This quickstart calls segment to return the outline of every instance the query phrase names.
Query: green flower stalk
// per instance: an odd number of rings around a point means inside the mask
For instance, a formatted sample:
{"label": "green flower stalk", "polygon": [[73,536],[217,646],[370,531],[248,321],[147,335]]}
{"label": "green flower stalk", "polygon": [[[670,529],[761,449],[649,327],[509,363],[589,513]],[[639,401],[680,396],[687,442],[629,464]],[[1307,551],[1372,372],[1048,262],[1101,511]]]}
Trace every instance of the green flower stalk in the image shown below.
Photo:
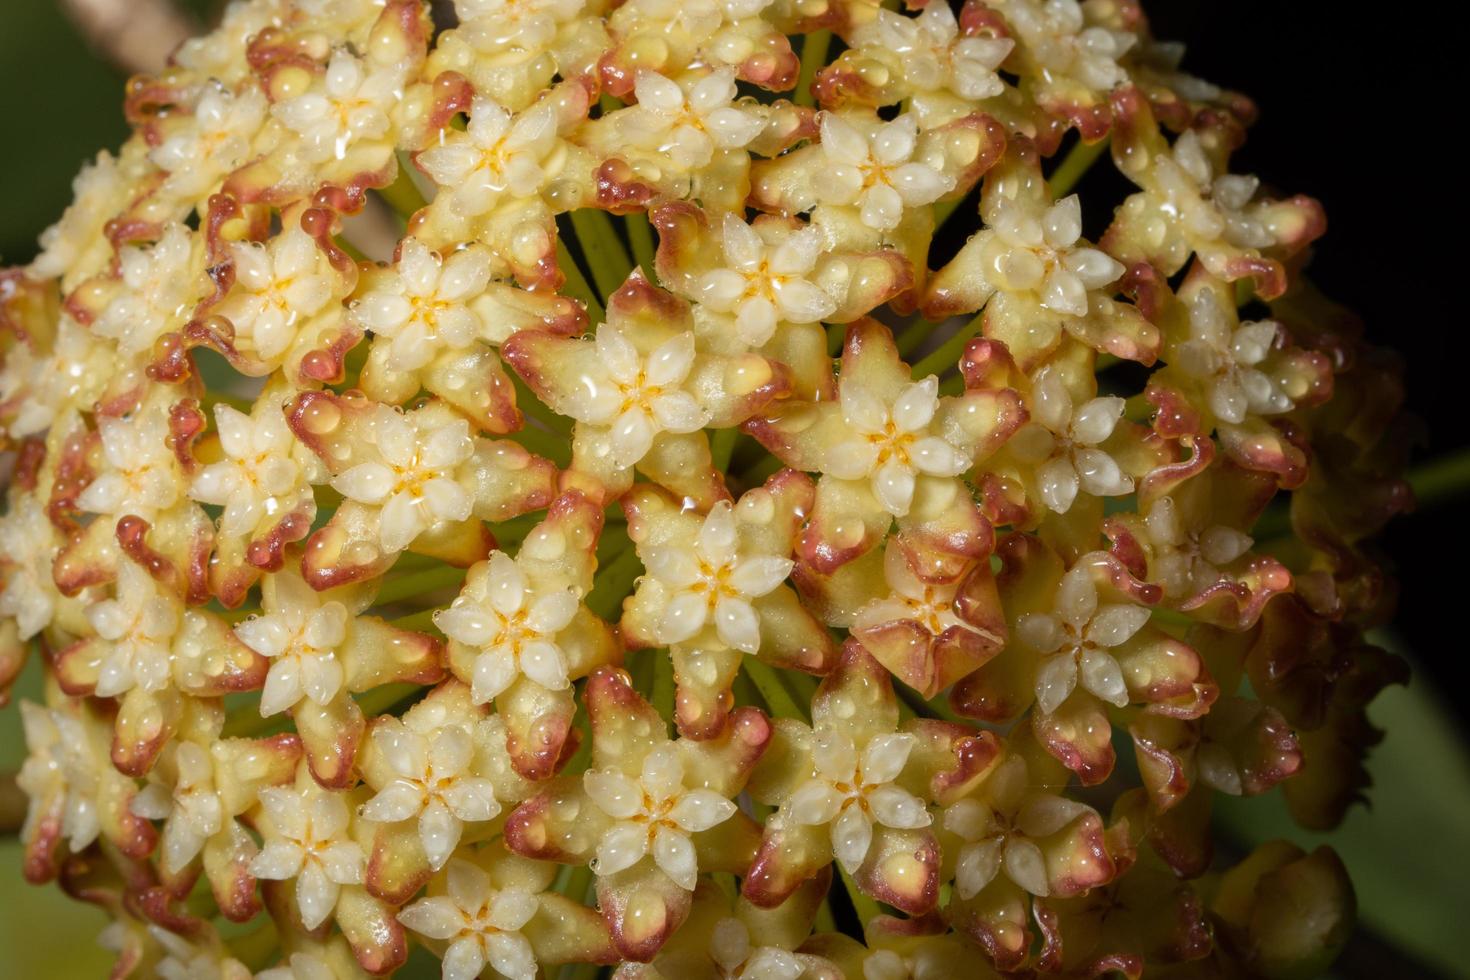
{"label": "green flower stalk", "polygon": [[[1353,924],[1353,891],[1336,856],[1276,842],[1243,857],[1217,845],[1209,823],[1214,797],[1280,791],[1304,828],[1330,828],[1362,793],[1368,702],[1404,668],[1364,637],[1390,615],[1391,593],[1368,542],[1413,497],[1402,477],[1401,379],[1300,271],[1325,218],[1310,197],[1275,198],[1229,165],[1255,114],[1250,101],[1185,74],[1133,0],[980,0],[899,8],[866,0],[460,0],[437,23],[422,0],[245,0],[125,94],[132,138],[86,166],[33,264],[0,272],[0,440],[9,473],[0,533],[0,690],[33,653],[44,661],[44,701],[24,704],[25,876],[106,908],[117,977],[322,979],[394,974],[420,946],[445,976],[901,980],[937,976],[1301,976],[1330,964]],[[1095,213],[1079,197],[1106,156],[1137,190]]]}

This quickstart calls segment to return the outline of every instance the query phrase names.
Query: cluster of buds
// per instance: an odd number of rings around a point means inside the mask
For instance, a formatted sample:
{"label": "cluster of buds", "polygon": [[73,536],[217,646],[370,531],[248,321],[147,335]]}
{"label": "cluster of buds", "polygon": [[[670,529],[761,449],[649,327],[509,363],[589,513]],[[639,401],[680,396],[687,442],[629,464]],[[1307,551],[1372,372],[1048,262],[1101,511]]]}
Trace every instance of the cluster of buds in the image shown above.
{"label": "cluster of buds", "polygon": [[[8,487],[0,523],[0,693],[35,656],[43,700],[24,703],[25,875],[106,909],[117,977],[326,979],[392,974],[419,948],[451,979],[613,975],[619,979],[892,980],[909,977],[1302,976],[1331,960],[1351,925],[1352,893],[1338,858],[1278,841],[1247,855],[1213,846],[1212,801],[1276,788],[1304,828],[1330,828],[1366,786],[1367,703],[1403,666],[1364,639],[1393,602],[1369,539],[1408,503],[1398,370],[1300,272],[1325,219],[1313,199],[1275,196],[1229,166],[1255,113],[1250,101],[1185,74],[1132,0],[913,0],[910,10],[863,0],[454,0],[237,0],[217,28],[126,88],[131,139],[87,165],[34,263],[0,272],[0,440]],[[1086,208],[1072,187],[1106,154],[1135,190],[1103,211]]]}

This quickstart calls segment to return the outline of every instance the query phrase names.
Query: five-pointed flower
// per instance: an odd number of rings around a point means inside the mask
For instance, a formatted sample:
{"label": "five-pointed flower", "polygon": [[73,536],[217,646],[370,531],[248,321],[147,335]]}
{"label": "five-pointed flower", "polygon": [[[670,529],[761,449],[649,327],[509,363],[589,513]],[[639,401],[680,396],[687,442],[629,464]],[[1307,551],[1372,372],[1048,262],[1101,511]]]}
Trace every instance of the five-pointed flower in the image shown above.
{"label": "five-pointed flower", "polygon": [[484,869],[461,859],[449,862],[446,893],[419,899],[399,912],[399,921],[417,933],[449,943],[443,959],[443,980],[474,980],[487,966],[510,980],[534,980],[539,969],[532,945],[521,932],[539,910],[538,896],[519,888],[496,888]]}
{"label": "five-pointed flower", "polygon": [[1100,447],[1113,435],[1124,411],[1124,400],[1115,396],[1093,397],[1076,406],[1061,372],[1048,367],[1040,370],[1034,377],[1029,405],[1032,421],[1016,432],[1006,450],[1034,469],[1039,499],[1051,512],[1068,513],[1079,492],[1099,497],[1125,495],[1133,491],[1134,483],[1108,451]]}
{"label": "five-pointed flower", "polygon": [[475,751],[472,733],[466,726],[452,722],[422,733],[395,719],[374,727],[372,737],[396,778],[381,788],[363,807],[360,814],[368,820],[389,823],[417,818],[420,837],[431,868],[436,871],[443,866],[458,845],[465,823],[491,820],[501,810],[491,780],[474,774],[471,767]]}
{"label": "five-pointed flower", "polygon": [[306,584],[296,572],[288,570],[271,575],[263,590],[262,613],[238,623],[234,631],[245,644],[271,661],[259,705],[260,715],[267,717],[292,708],[305,696],[318,705],[329,705],[342,689],[346,672],[338,651],[346,642],[351,612],[342,601],[326,598]]}
{"label": "five-pointed flower", "polygon": [[836,311],[838,302],[809,279],[824,248],[820,230],[812,225],[784,235],[779,223],[748,224],[733,213],[725,213],[721,229],[724,264],[702,275],[694,285],[692,296],[712,311],[735,314],[735,327],[742,341],[756,348],[770,340],[780,322],[802,324],[819,322]]}
{"label": "five-pointed flower", "polygon": [[795,563],[785,556],[740,554],[732,503],[723,500],[710,509],[694,541],[672,542],[648,549],[642,557],[651,575],[663,585],[668,597],[664,612],[655,631],[655,639],[663,645],[691,641],[710,623],[721,642],[746,653],[756,653],[760,645],[760,623],[750,601],[776,590],[790,573]]}
{"label": "five-pointed flower", "polygon": [[732,104],[737,95],[734,70],[726,67],[683,83],[669,79],[653,71],[640,71],[635,79],[636,109],[622,120],[623,131],[637,148],[665,155],[671,165],[680,170],[697,169],[708,164],[716,150],[737,150],[745,147],[760,134],[765,122],[761,118]]}
{"label": "five-pointed flower", "polygon": [[818,729],[812,743],[813,777],[798,786],[784,804],[784,813],[795,822],[808,825],[829,825],[833,852],[843,869],[852,874],[861,866],[872,844],[874,824],[901,829],[916,829],[929,826],[932,817],[923,802],[896,783],[914,746],[914,736],[900,733],[875,735],[859,749],[851,738],[839,731]]}
{"label": "five-pointed flower", "polygon": [[343,795],[320,788],[302,766],[294,788],[273,787],[260,790],[262,850],[249,864],[250,873],[261,879],[296,880],[295,895],[304,928],[314,929],[331,915],[337,903],[342,886],[362,883],[366,862],[361,846],[348,835],[351,815]]}
{"label": "five-pointed flower", "polygon": [[574,588],[557,588],[541,592],[529,582],[513,558],[497,550],[486,561],[471,570],[463,590],[448,609],[435,613],[435,622],[450,639],[479,650],[473,670],[473,695],[476,703],[486,703],[499,695],[521,674],[548,690],[565,690],[569,684],[567,659],[557,644],[557,634],[572,624],[582,598]]}
{"label": "five-pointed flower", "polygon": [[643,759],[640,776],[636,779],[614,769],[590,769],[583,775],[588,798],[614,822],[601,835],[592,867],[599,876],[613,875],[634,865],[647,856],[678,886],[692,892],[698,876],[698,858],[688,835],[708,830],[733,816],[736,806],[718,793],[687,785],[684,759],[675,745],[667,742],[649,752]]}
{"label": "five-pointed flower", "polygon": [[410,371],[425,366],[441,348],[465,348],[472,343],[483,328],[479,316],[466,302],[484,291],[491,276],[491,257],[484,248],[471,246],[442,258],[412,236],[402,241],[394,276],[377,280],[372,288],[357,299],[353,306],[353,318],[375,334],[389,339],[388,365],[395,370]]}
{"label": "five-pointed flower", "polygon": [[918,123],[912,115],[905,114],[889,122],[865,125],[866,130],[834,113],[823,112],[820,125],[821,147],[829,165],[825,180],[816,187],[819,200],[826,205],[857,205],[863,225],[882,232],[896,228],[907,210],[933,202],[956,188],[956,178],[914,158],[918,143]]}

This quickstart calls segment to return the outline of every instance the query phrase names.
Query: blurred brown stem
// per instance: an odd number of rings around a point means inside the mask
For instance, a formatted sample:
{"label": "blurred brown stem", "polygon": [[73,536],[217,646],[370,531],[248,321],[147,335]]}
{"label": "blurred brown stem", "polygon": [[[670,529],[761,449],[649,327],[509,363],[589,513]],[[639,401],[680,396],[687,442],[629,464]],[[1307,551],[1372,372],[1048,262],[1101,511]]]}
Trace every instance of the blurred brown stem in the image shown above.
{"label": "blurred brown stem", "polygon": [[118,67],[130,73],[160,71],[176,47],[195,32],[197,25],[169,0],[59,0],[59,5],[76,24],[90,45]]}

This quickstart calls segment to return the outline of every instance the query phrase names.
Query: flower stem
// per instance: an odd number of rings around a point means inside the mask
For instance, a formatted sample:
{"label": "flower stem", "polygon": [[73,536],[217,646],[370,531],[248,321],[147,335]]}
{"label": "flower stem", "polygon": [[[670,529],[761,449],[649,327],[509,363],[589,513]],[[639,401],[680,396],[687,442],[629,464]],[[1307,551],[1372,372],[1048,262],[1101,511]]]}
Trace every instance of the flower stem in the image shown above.
{"label": "flower stem", "polygon": [[716,429],[710,437],[710,443],[713,469],[722,474],[728,469],[738,432],[735,428]]}
{"label": "flower stem", "polygon": [[802,46],[801,57],[801,68],[796,90],[793,99],[796,104],[806,106],[813,106],[815,102],[815,94],[812,89],[812,85],[818,72],[825,64],[832,37],[831,30],[819,30],[806,35]]}
{"label": "flower stem", "polygon": [[652,226],[645,212],[635,212],[624,217],[633,254],[633,258],[637,265],[651,282],[657,282],[656,263],[656,246]]}
{"label": "flower stem", "polygon": [[914,365],[912,373],[915,378],[921,379],[930,375],[942,375],[951,368],[956,367],[966,346],[980,331],[983,323],[983,311],[958,330],[935,350]]}
{"label": "flower stem", "polygon": [[457,585],[463,581],[467,569],[450,566],[439,566],[389,579],[380,589],[374,604],[381,606],[387,605]]}
{"label": "flower stem", "polygon": [[838,864],[842,883],[857,915],[860,926],[864,927],[876,917],[882,914],[882,910],[877,901],[862,893],[850,874]]}
{"label": "flower stem", "polygon": [[400,218],[407,220],[428,203],[413,181],[410,171],[411,164],[405,159],[405,155],[400,153],[398,171],[395,180],[386,187],[380,188],[376,191]]}
{"label": "flower stem", "polygon": [[605,315],[604,308],[596,293],[586,279],[564,242],[559,237],[556,248],[557,262],[567,281],[561,291],[566,295],[582,303],[586,309],[590,321],[594,324],[604,321]]}
{"label": "flower stem", "polygon": [[599,295],[605,300],[623,284],[632,268],[633,264],[627,250],[618,236],[611,219],[605,211],[589,208],[581,208],[570,212],[570,218]]}
{"label": "flower stem", "polygon": [[621,553],[601,571],[587,600],[588,608],[605,620],[613,620],[619,617],[623,600],[631,591],[638,577],[642,574],[643,566],[634,549],[630,547]]}
{"label": "flower stem", "polygon": [[810,705],[799,704],[797,700],[782,681],[780,672],[753,656],[746,656],[742,663],[742,669],[753,683],[768,707],[772,716],[810,720]]}
{"label": "flower stem", "polygon": [[1434,507],[1461,498],[1470,492],[1470,449],[1462,449],[1417,466],[1409,471],[1407,478],[1415,494],[1417,507],[1422,510]]}
{"label": "flower stem", "polygon": [[1053,173],[1048,183],[1054,199],[1059,199],[1068,195],[1110,144],[1110,136],[1091,144],[1080,142],[1071,149]]}

